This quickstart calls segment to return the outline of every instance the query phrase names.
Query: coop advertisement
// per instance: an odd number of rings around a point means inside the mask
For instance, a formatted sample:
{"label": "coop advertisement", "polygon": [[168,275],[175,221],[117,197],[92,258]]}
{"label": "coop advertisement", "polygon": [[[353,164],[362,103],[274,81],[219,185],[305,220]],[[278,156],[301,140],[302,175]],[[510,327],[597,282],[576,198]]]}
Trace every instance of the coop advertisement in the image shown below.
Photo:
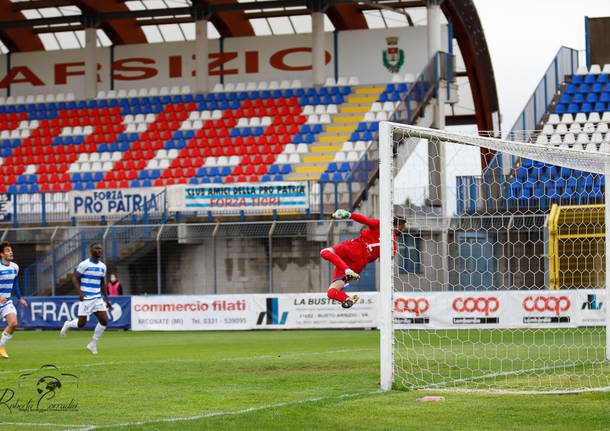
{"label": "coop advertisement", "polygon": [[177,212],[196,211],[218,213],[259,212],[280,211],[305,211],[309,206],[309,191],[307,182],[269,182],[265,183],[246,183],[197,185],[177,185],[168,187],[167,196],[168,210]]}
{"label": "coop advertisement", "polygon": [[480,292],[476,291],[446,292],[394,293],[394,321],[397,329],[443,329],[476,328],[482,329],[503,328],[525,328],[538,327],[542,328],[563,327],[605,326],[606,291],[598,289],[574,290],[496,291]]}

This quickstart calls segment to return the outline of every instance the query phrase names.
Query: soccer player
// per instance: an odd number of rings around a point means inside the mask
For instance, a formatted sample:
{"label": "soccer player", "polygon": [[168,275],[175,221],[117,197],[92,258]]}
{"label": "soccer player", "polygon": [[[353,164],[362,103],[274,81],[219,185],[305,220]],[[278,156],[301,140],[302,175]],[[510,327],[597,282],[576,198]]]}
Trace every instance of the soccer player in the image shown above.
{"label": "soccer player", "polygon": [[13,256],[12,248],[8,242],[2,242],[0,245],[0,316],[7,321],[7,325],[0,338],[0,357],[8,359],[8,355],[6,351],[6,344],[12,337],[12,335],[18,324],[17,314],[11,298],[11,293],[15,294],[19,301],[24,307],[28,306],[27,300],[21,298],[17,278],[19,267],[16,263],[12,262]]}
{"label": "soccer player", "polygon": [[[332,247],[323,249],[320,253],[321,257],[333,263],[336,267],[327,294],[329,298],[340,301],[343,308],[350,308],[359,300],[358,295],[349,296],[343,290],[351,285],[351,281],[360,279],[359,274],[367,264],[373,262],[378,258],[380,253],[379,226],[379,219],[371,219],[355,213],[351,213],[343,209],[338,209],[331,216],[337,219],[351,219],[369,227],[362,230],[358,238],[348,240]],[[403,231],[405,227],[404,219],[394,218],[394,235]],[[396,251],[396,243],[394,239],[394,251]]]}
{"label": "soccer player", "polygon": [[102,255],[102,248],[99,243],[95,243],[90,246],[90,253],[91,257],[81,262],[75,271],[72,278],[73,285],[80,295],[80,302],[78,312],[78,319],[69,320],[64,323],[60,333],[62,337],[66,337],[67,331],[71,328],[81,328],[86,324],[88,317],[92,314],[96,315],[98,322],[94,330],[92,341],[85,347],[93,354],[97,354],[97,343],[106,328],[107,322],[107,316],[106,309],[112,309],[108,296],[104,279],[106,272],[106,266],[100,259]]}

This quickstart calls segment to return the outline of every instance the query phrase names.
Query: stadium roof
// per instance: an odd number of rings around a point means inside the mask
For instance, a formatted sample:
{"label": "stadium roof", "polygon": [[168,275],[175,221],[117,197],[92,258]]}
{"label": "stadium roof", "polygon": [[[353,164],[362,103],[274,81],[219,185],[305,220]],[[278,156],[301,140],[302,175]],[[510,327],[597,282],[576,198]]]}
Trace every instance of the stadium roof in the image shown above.
{"label": "stadium roof", "polygon": [[482,27],[472,0],[410,0],[406,1],[386,0],[382,1],[364,0],[168,0],[0,0],[0,53],[79,48],[84,46],[84,30],[86,25],[96,27],[98,46],[193,40],[195,36],[194,18],[208,17],[208,34],[210,38],[280,34],[311,33],[311,10],[325,12],[325,31],[339,30],[385,28],[426,23],[426,4],[441,4],[445,17],[450,22],[466,66],[477,114],[476,122],[481,130],[493,129],[491,113],[498,110],[497,96],[491,63]]}

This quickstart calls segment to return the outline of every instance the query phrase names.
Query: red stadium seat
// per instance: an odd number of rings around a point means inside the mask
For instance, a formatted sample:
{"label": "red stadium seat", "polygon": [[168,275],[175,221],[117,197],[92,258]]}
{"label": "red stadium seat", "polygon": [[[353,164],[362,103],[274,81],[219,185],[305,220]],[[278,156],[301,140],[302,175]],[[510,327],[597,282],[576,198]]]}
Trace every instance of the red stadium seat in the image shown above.
{"label": "red stadium seat", "polygon": [[236,182],[247,182],[247,177],[243,175],[241,175],[237,177]]}
{"label": "red stadium seat", "polygon": [[227,176],[224,180],[225,183],[233,183],[235,182],[235,178],[232,176]]}
{"label": "red stadium seat", "polygon": [[248,178],[248,182],[258,182],[260,181],[258,176],[256,175],[252,175]]}
{"label": "red stadium seat", "polygon": [[264,159],[264,162],[266,165],[270,165],[274,163],[275,162],[275,158],[274,154],[267,154]]}
{"label": "red stadium seat", "polygon": [[248,165],[252,164],[252,162],[250,156],[247,154],[243,156],[241,160],[241,165]]}
{"label": "red stadium seat", "polygon": [[268,169],[268,168],[266,165],[262,164],[258,166],[257,166],[255,170],[255,173],[258,175],[263,175],[267,173]]}
{"label": "red stadium seat", "polygon": [[127,180],[123,180],[119,182],[118,187],[119,188],[129,188],[129,182]]}
{"label": "red stadium seat", "polygon": [[240,165],[239,165],[235,167],[232,173],[234,175],[239,175],[243,174],[243,167]]}

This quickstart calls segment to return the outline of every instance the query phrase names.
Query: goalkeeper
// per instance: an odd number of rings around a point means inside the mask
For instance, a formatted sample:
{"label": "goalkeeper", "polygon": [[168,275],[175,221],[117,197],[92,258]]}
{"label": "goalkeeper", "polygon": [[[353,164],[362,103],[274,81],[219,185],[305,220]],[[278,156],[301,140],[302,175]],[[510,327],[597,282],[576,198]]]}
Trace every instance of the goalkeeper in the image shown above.
{"label": "goalkeeper", "polygon": [[[374,262],[380,255],[379,224],[379,219],[371,219],[355,213],[351,213],[343,209],[338,209],[331,216],[336,219],[351,219],[368,227],[362,230],[359,237],[352,239],[331,247],[323,249],[320,253],[321,257],[335,265],[335,270],[327,293],[328,297],[341,302],[343,308],[350,308],[359,300],[358,295],[349,296],[343,290],[351,285],[351,280],[359,280],[359,274],[368,263]],[[394,236],[405,228],[404,219],[394,218]],[[394,239],[394,252],[396,252],[396,243]]]}

